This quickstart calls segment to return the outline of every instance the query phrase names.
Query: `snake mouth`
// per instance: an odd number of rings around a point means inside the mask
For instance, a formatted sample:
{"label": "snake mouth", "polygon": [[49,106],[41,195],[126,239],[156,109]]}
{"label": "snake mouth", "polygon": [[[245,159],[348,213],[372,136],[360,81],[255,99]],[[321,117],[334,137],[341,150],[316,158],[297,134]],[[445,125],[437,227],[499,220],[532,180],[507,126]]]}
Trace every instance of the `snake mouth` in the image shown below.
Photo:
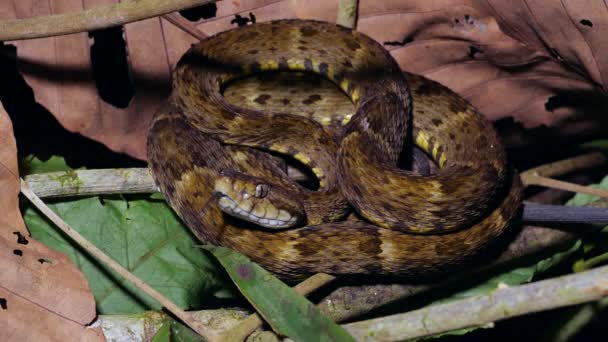
{"label": "snake mouth", "polygon": [[274,217],[269,216],[267,208],[256,208],[255,204],[247,208],[244,207],[227,195],[220,192],[220,196],[218,203],[220,210],[227,214],[259,225],[266,228],[275,229],[289,228],[296,224],[298,220],[297,217],[284,210],[279,210],[275,209],[271,211],[275,213]]}

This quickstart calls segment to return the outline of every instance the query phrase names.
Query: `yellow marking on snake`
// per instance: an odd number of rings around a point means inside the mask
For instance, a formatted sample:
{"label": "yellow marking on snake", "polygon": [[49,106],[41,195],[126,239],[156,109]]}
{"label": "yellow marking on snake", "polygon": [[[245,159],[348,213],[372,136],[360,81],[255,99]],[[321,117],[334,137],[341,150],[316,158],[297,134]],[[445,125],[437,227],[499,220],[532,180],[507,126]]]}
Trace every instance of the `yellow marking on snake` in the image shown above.
{"label": "yellow marking on snake", "polygon": [[312,168],[313,173],[319,177],[323,177],[324,175],[323,171],[321,171],[323,170],[317,167],[314,168]]}
{"label": "yellow marking on snake", "polygon": [[429,136],[423,132],[418,132],[418,133],[415,140],[416,145],[418,146],[425,151],[428,151],[429,147]]}
{"label": "yellow marking on snake", "polygon": [[296,153],[294,156],[295,159],[301,162],[306,165],[309,165],[311,162],[310,158],[307,156],[301,153]]}
{"label": "yellow marking on snake", "polygon": [[[319,184],[321,188],[325,187],[326,185],[324,172],[320,169],[321,168],[315,167],[311,169],[319,181]],[[311,162],[311,159],[307,156],[301,153],[296,153],[293,157],[305,165],[310,166]]]}
{"label": "yellow marking on snake", "polygon": [[269,147],[270,150],[275,151],[281,153],[287,154],[288,150],[283,146],[279,144],[274,144]]}
{"label": "yellow marking on snake", "polygon": [[301,61],[288,61],[288,67],[290,70],[297,71],[304,71],[305,69],[304,63]]}
{"label": "yellow marking on snake", "polygon": [[273,70],[277,70],[279,69],[279,65],[277,61],[272,60],[268,60],[260,63],[260,69],[264,71]]}
{"label": "yellow marking on snake", "polygon": [[235,160],[242,161],[248,160],[247,159],[247,155],[246,155],[242,152],[241,151],[237,151],[234,155]]}
{"label": "yellow marking on snake", "polygon": [[345,116],[344,116],[341,121],[341,125],[345,125],[349,123],[348,122],[352,119],[353,115],[354,114],[349,114]]}
{"label": "yellow marking on snake", "polygon": [[329,80],[334,81],[335,81],[335,73],[333,68],[332,67],[328,67],[327,69],[327,73],[326,74]]}
{"label": "yellow marking on snake", "polygon": [[358,88],[356,88],[352,91],[351,96],[351,101],[356,104],[358,101],[360,97],[360,92]]}
{"label": "yellow marking on snake", "polygon": [[437,157],[439,146],[438,144],[435,144],[432,151],[432,155],[435,160],[437,160]]}
{"label": "yellow marking on snake", "polygon": [[345,92],[347,92],[348,91],[349,81],[345,79],[346,80],[342,80],[340,84],[340,88]]}
{"label": "yellow marking on snake", "polygon": [[445,164],[447,160],[446,154],[444,153],[442,153],[441,157],[439,159],[439,166],[442,168]]}

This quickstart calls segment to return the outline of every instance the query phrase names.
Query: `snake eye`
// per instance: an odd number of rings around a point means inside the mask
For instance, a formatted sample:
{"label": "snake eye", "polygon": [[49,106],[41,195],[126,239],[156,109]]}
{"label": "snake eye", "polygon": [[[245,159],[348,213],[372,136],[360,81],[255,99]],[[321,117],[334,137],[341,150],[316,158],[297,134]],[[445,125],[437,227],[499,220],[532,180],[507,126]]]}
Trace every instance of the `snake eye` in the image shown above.
{"label": "snake eye", "polygon": [[257,184],[256,187],[254,196],[257,198],[263,198],[267,196],[270,188],[269,185],[265,184]]}

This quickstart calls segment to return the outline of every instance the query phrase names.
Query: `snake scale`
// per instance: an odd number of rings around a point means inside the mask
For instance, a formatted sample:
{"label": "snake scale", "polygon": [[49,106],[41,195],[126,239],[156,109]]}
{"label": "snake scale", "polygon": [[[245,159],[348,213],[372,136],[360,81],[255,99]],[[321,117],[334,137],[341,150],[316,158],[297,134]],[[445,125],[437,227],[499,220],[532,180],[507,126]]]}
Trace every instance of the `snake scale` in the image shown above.
{"label": "snake scale", "polygon": [[[507,163],[504,148],[491,124],[463,99],[438,83],[402,72],[397,64],[382,46],[361,33],[332,24],[307,20],[278,20],[225,31],[195,44],[179,61],[174,71],[172,92],[168,104],[154,116],[148,136],[148,158],[151,171],[161,191],[177,213],[201,240],[235,249],[283,278],[292,279],[319,272],[341,275],[377,274],[411,277],[431,275],[454,269],[502,235],[517,217],[521,204],[521,182]],[[290,93],[277,90],[255,95],[235,94],[236,104],[224,97],[223,92],[232,81],[271,71],[302,72],[319,76],[337,85],[352,102],[355,115],[323,116],[290,114]],[[397,167],[401,151],[410,140],[430,156],[440,168],[433,175],[420,175]],[[318,189],[310,191],[289,179],[270,152],[294,159],[312,170],[319,183]],[[310,94],[299,106],[325,101],[326,94]],[[237,104],[248,98],[260,106],[260,110]],[[264,105],[276,103],[276,111],[264,112]],[[351,205],[356,213],[349,216]]]}

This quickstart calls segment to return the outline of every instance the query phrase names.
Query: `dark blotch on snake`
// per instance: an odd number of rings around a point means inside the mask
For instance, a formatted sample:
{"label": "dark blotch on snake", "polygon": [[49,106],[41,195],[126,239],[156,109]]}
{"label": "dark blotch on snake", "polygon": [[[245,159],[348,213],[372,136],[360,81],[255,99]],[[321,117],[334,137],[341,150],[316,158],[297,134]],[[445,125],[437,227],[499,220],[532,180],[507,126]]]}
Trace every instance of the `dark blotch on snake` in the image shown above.
{"label": "dark blotch on snake", "polygon": [[[448,107],[448,108],[451,112],[456,113],[465,112],[468,108],[468,103],[462,99],[459,98],[449,102]],[[468,122],[464,121],[462,126],[468,126]]]}
{"label": "dark blotch on snake", "polygon": [[433,82],[429,82],[423,84],[418,87],[417,92],[418,94],[422,96],[431,95],[437,95],[441,93],[442,87],[437,83]]}
{"label": "dark blotch on snake", "polygon": [[316,94],[312,94],[314,95],[311,95],[306,99],[301,102],[304,104],[309,105],[321,100],[322,99],[321,95]]}
{"label": "dark blotch on snake", "polygon": [[302,36],[306,37],[310,37],[317,34],[318,31],[311,27],[305,26],[300,28],[300,33],[301,31]]}
{"label": "dark blotch on snake", "polygon": [[267,100],[271,98],[271,95],[267,94],[262,94],[260,95],[254,99],[255,102],[262,105],[265,105]]}
{"label": "dark blotch on snake", "polygon": [[289,65],[287,59],[284,57],[280,57],[278,65],[279,65],[279,69],[284,70],[289,70]]}
{"label": "dark blotch on snake", "polygon": [[345,44],[349,49],[354,51],[361,48],[361,45],[356,41],[352,39],[345,39],[343,40]]}

